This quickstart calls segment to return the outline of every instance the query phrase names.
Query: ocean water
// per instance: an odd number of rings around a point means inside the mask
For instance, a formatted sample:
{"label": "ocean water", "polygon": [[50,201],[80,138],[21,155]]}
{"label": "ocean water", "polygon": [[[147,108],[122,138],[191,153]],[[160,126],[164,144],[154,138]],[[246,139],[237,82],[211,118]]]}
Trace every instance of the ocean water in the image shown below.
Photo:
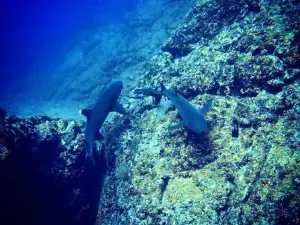
{"label": "ocean water", "polygon": [[[29,224],[34,225],[212,225],[247,224],[291,225],[300,224],[300,11],[298,0],[78,0],[69,1],[2,0],[0,4],[0,55],[0,203],[0,224],[7,225]],[[120,89],[109,89],[114,81],[122,81],[122,90],[116,104],[112,104],[116,99],[108,95],[103,98],[102,93],[108,93],[107,88],[118,96]],[[100,97],[99,103],[93,113],[85,110],[88,120],[77,112],[85,108],[92,108]],[[126,113],[116,113],[124,109]]]}
{"label": "ocean water", "polygon": [[[96,87],[103,86],[109,79],[123,77],[122,73],[130,73],[131,69],[145,62],[145,58],[149,58],[167,38],[167,33],[174,29],[184,17],[193,1],[187,1],[180,11],[177,7],[163,13],[161,7],[167,7],[164,2],[150,2],[138,0],[128,1],[81,1],[77,0],[71,3],[59,1],[50,2],[46,1],[1,1],[2,7],[3,25],[6,29],[2,29],[3,47],[1,73],[1,105],[12,114],[25,117],[42,114],[56,117],[79,118],[78,110],[91,104],[95,99],[97,94],[91,95]],[[172,11],[178,12],[180,16],[172,15]]]}
{"label": "ocean water", "polygon": [[[21,1],[17,0],[13,1],[6,1],[1,1],[1,49],[3,49],[1,56],[1,105],[13,114],[24,116],[29,116],[39,114],[44,114],[53,115],[50,108],[56,108],[56,99],[49,97],[59,87],[54,81],[67,77],[71,79],[76,79],[77,74],[69,74],[70,68],[61,68],[65,66],[69,67],[75,65],[63,65],[70,63],[76,64],[86,49],[96,47],[101,41],[101,33],[100,29],[124,23],[126,15],[136,9],[143,1],[102,1],[92,0],[84,1],[78,0],[70,2],[68,1]],[[115,37],[112,33],[111,40],[117,42],[119,37]],[[74,54],[70,53],[74,48],[78,48]],[[56,115],[65,115],[63,110]],[[102,52],[100,50],[99,54],[94,54],[98,57]],[[85,64],[81,60],[80,64]],[[37,106],[40,110],[35,110]]]}

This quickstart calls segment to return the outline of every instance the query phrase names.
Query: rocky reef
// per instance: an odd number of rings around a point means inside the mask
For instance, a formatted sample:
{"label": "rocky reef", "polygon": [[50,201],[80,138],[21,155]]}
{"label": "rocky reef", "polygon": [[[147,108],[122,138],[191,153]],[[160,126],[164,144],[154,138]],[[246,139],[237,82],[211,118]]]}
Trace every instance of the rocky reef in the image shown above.
{"label": "rocky reef", "polygon": [[[0,122],[1,179],[5,182],[0,187],[1,193],[9,193],[2,213],[12,209],[22,214],[19,218],[5,217],[14,222],[27,221],[31,224],[59,224],[134,225],[151,224],[156,225],[217,224],[300,224],[300,43],[300,2],[296,0],[198,0],[184,19],[171,20],[181,10],[177,5],[185,2],[178,0],[161,0],[162,7],[150,14],[150,9],[155,8],[155,1],[146,1],[132,21],[128,15],[129,31],[138,35],[141,41],[134,49],[129,43],[125,51],[114,51],[112,57],[101,65],[94,63],[93,59],[98,57],[100,47],[93,42],[87,43],[84,56],[78,58],[75,50],[70,52],[70,61],[66,62],[68,74],[60,87],[47,97],[53,101],[64,99],[72,104],[81,104],[88,95],[91,103],[104,85],[114,78],[121,78],[124,83],[124,90],[120,100],[130,115],[129,120],[111,114],[101,130],[104,138],[98,145],[104,154],[107,167],[91,167],[84,161],[82,122],[38,117],[19,119],[8,117]],[[159,88],[161,83],[182,95],[196,107],[200,109],[208,100],[213,100],[213,106],[206,116],[208,128],[205,133],[197,135],[183,128],[170,132],[167,128],[180,120],[177,112],[168,99],[163,99],[157,106],[151,97],[138,97],[133,94],[135,88]],[[147,40],[142,34],[155,39],[155,31],[168,27],[164,43],[153,42],[149,52],[140,50]],[[176,27],[167,23],[169,19],[175,23]],[[69,75],[75,70],[77,77]],[[98,78],[95,71],[102,71]]]}
{"label": "rocky reef", "polygon": [[[300,10],[298,1],[234,1],[200,1],[191,9],[184,22],[162,46],[162,52],[157,54],[127,82],[123,102],[134,118],[132,128],[125,130],[114,144],[116,159],[115,167],[109,169],[104,188],[97,224],[300,224],[300,193],[299,189],[300,169],[299,134],[300,122],[300,73],[299,18]],[[213,106],[206,116],[209,124],[209,130],[202,135],[196,135],[184,129],[169,132],[167,127],[179,121],[176,110],[165,100],[156,107],[150,96],[140,99],[132,98],[131,91],[137,87],[158,88],[161,83],[183,95],[196,107],[201,108],[207,100],[213,99]],[[112,123],[104,129],[111,133]]]}
{"label": "rocky reef", "polygon": [[79,122],[56,119],[51,119],[47,117],[35,117],[28,119],[20,119],[12,117],[8,117],[0,121],[0,175],[1,183],[0,187],[1,203],[1,224],[13,225],[20,224],[44,225],[65,224],[75,225],[90,224],[94,224],[97,212],[105,170],[105,163],[101,162],[96,166],[89,165],[85,159],[85,153],[82,132],[83,124]]}

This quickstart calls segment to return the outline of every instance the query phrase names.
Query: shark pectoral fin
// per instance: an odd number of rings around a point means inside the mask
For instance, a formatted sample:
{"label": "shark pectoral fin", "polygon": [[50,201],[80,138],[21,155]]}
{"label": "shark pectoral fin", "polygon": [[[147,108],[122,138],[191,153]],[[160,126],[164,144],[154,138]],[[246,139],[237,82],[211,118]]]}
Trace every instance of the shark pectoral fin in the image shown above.
{"label": "shark pectoral fin", "polygon": [[210,100],[201,108],[203,109],[198,110],[202,113],[201,114],[205,115],[210,109],[212,106],[212,100]]}
{"label": "shark pectoral fin", "polygon": [[175,125],[168,127],[169,132],[170,131],[181,128],[181,127],[185,126],[185,122],[182,120],[181,122]]}
{"label": "shark pectoral fin", "polygon": [[158,94],[158,95],[153,96],[155,100],[155,105],[158,105],[160,103],[162,96],[162,94]]}
{"label": "shark pectoral fin", "polygon": [[118,102],[116,102],[112,110],[112,111],[117,112],[123,115],[126,115],[127,113],[123,106]]}
{"label": "shark pectoral fin", "polygon": [[92,111],[92,109],[83,109],[78,112],[83,115],[84,115],[88,120]]}
{"label": "shark pectoral fin", "polygon": [[100,141],[104,139],[104,138],[101,134],[100,132],[96,132],[95,136],[95,140],[99,140]]}

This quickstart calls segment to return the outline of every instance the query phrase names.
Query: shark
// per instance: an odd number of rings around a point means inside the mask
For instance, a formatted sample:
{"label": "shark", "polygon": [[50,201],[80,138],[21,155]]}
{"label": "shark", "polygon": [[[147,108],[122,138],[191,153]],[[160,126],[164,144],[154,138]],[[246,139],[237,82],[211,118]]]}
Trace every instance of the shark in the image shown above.
{"label": "shark", "polygon": [[116,81],[109,84],[103,89],[98,98],[95,104],[92,108],[86,108],[79,111],[79,113],[85,116],[87,120],[85,125],[84,136],[84,140],[86,145],[87,157],[93,164],[95,164],[94,153],[94,140],[100,140],[102,136],[99,131],[107,117],[110,112],[117,112],[121,114],[126,115],[127,114],[124,108],[118,101],[120,95],[123,87],[122,81]]}
{"label": "shark", "polygon": [[158,105],[160,103],[162,96],[163,96],[161,92],[151,89],[135,89],[134,92],[135,94],[139,94],[146,95],[154,97],[155,101],[155,105]]}
{"label": "shark", "polygon": [[188,100],[181,95],[173,91],[168,89],[162,84],[160,92],[155,90],[149,89],[138,89],[134,90],[134,93],[141,94],[154,97],[156,103],[160,101],[162,95],[163,96],[167,97],[173,104],[178,111],[182,119],[178,124],[169,127],[168,130],[173,130],[178,129],[182,127],[185,127],[190,130],[197,134],[204,133],[207,129],[207,123],[205,118],[205,114],[209,111],[212,106],[212,100],[210,100],[200,109],[198,109],[191,104]]}

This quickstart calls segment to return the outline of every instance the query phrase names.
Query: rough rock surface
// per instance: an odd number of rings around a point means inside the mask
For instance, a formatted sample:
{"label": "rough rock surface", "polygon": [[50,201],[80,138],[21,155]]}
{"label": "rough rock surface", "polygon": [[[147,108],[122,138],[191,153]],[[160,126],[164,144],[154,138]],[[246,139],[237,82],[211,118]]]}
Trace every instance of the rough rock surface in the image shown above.
{"label": "rough rock surface", "polygon": [[0,166],[1,224],[6,225],[28,224],[37,225],[77,225],[87,225],[94,224],[100,197],[104,168],[100,166],[95,167],[86,163],[83,142],[82,130],[83,124],[78,122],[55,119],[51,119],[47,117],[35,117],[28,119],[21,119],[10,117],[0,122]]}
{"label": "rough rock surface", "polygon": [[186,55],[192,51],[192,45],[204,39],[210,39],[220,31],[220,29],[229,24],[236,19],[237,16],[239,16],[242,10],[246,5],[246,2],[243,0],[231,0],[227,1],[219,0],[208,0],[204,1],[200,1],[190,12],[187,18],[188,22],[181,25],[179,29],[175,33],[165,44],[162,48],[163,51],[170,52],[174,57],[178,57]]}
{"label": "rough rock surface", "polygon": [[[104,188],[97,224],[300,224],[300,200],[299,182],[300,176],[300,131],[300,73],[299,18],[300,10],[298,1],[231,1],[236,10],[232,11],[223,0],[225,9],[220,6],[221,1],[201,1],[192,9],[184,22],[162,48],[165,52],[156,54],[149,63],[137,72],[127,83],[122,101],[133,116],[132,128],[126,130],[107,148],[115,148],[116,166],[109,169]],[[165,99],[159,106],[155,106],[151,97],[137,98],[130,92],[137,87],[158,88],[161,83],[183,95],[200,109],[208,100],[213,99],[213,107],[207,114],[209,129],[205,134],[197,136],[185,129],[169,132],[167,127],[180,121],[175,111]],[[107,126],[108,134],[111,128]]]}

